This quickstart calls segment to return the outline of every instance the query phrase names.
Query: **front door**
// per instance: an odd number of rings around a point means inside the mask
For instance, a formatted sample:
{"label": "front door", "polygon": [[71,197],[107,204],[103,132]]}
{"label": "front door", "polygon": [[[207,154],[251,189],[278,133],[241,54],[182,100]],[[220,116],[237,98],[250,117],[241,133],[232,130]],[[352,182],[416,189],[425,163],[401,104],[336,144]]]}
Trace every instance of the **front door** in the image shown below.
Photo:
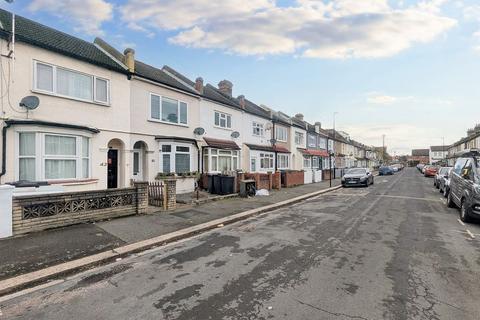
{"label": "front door", "polygon": [[133,179],[136,181],[143,181],[143,163],[142,150],[134,150],[133,153]]}
{"label": "front door", "polygon": [[107,178],[107,184],[108,188],[117,188],[118,186],[118,150],[114,149],[110,149],[108,152],[108,157]]}

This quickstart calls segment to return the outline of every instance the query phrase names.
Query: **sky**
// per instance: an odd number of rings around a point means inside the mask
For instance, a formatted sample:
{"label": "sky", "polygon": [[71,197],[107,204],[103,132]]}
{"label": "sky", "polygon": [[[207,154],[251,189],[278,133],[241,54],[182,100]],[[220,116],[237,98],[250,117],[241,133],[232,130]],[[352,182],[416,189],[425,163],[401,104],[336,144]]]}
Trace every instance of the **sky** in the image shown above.
{"label": "sky", "polygon": [[16,0],[11,4],[1,1],[0,7],[89,41],[99,36],[122,51],[127,47],[135,48],[137,59],[158,67],[169,65],[192,79],[200,76],[207,82],[216,85],[225,78],[232,82],[234,96],[243,95],[258,104],[263,104],[291,115],[301,112],[310,123],[321,122],[323,128],[332,128],[335,112],[336,128],[348,132],[352,138],[365,144],[381,146],[383,134],[390,154],[408,154],[412,148],[427,148],[432,145],[450,144],[465,136],[467,129],[480,122],[480,0],[295,0],[227,0],[221,1],[197,0]]}

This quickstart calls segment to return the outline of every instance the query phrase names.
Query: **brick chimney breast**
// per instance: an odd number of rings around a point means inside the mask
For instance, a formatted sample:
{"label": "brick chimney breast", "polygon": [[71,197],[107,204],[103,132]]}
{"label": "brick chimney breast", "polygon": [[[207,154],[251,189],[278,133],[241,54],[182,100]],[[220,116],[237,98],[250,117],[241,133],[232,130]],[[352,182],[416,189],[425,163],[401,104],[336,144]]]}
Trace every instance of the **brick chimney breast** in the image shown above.
{"label": "brick chimney breast", "polygon": [[301,121],[304,121],[304,115],[300,113],[299,113],[295,115],[295,118]]}
{"label": "brick chimney breast", "polygon": [[232,97],[233,89],[233,83],[227,80],[223,80],[218,83],[218,87],[221,92],[229,96],[230,97]]}
{"label": "brick chimney breast", "polygon": [[127,48],[124,52],[125,60],[124,62],[130,72],[133,73],[135,72],[135,50],[131,48]]}
{"label": "brick chimney breast", "polygon": [[242,109],[245,109],[246,104],[245,100],[245,96],[243,95],[238,96],[237,98]]}
{"label": "brick chimney breast", "polygon": [[195,90],[201,94],[205,93],[204,92],[204,85],[203,78],[199,77],[197,79],[196,77],[195,84]]}

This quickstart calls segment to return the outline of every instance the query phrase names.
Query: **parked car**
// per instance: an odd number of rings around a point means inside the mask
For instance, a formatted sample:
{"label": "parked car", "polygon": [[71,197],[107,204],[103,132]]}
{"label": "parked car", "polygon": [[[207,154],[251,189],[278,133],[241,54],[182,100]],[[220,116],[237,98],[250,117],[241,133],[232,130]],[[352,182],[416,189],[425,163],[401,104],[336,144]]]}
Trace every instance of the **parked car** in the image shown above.
{"label": "parked car", "polygon": [[444,174],[448,174],[450,167],[440,167],[437,172],[434,178],[433,184],[438,190],[440,186],[440,179],[446,175]]}
{"label": "parked car", "polygon": [[459,158],[457,159],[450,177],[450,190],[447,197],[447,204],[450,208],[456,206],[460,208],[460,219],[464,222],[469,222],[474,218],[480,217],[480,151],[477,149],[471,149],[465,151],[459,155]]}
{"label": "parked car", "polygon": [[380,176],[387,175],[393,175],[394,173],[392,169],[390,167],[386,166],[383,166],[379,168],[379,174]]}
{"label": "parked car", "polygon": [[430,166],[426,166],[424,170],[424,176],[427,177],[435,177],[439,169],[437,166],[428,165]]}
{"label": "parked car", "polygon": [[362,168],[354,168],[346,171],[345,175],[342,178],[341,182],[343,187],[354,186],[364,186],[368,187],[370,184],[374,185],[374,178],[372,174],[369,170],[370,169]]}
{"label": "parked car", "polygon": [[438,184],[439,186],[439,191],[443,194],[446,199],[450,190],[450,179],[453,168],[452,167],[448,167],[448,171],[442,176],[440,176]]}
{"label": "parked car", "polygon": [[425,165],[421,163],[417,165],[417,169],[421,172],[424,173],[422,171]]}

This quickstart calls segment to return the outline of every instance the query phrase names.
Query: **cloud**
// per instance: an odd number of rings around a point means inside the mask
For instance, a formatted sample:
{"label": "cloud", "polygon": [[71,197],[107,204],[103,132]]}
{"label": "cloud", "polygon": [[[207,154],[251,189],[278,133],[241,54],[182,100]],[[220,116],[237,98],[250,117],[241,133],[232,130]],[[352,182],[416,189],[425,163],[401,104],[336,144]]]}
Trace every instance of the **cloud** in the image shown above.
{"label": "cloud", "polygon": [[64,0],[60,1],[54,0],[33,0],[28,7],[32,12],[44,11],[68,21],[72,23],[76,31],[80,32],[84,32],[91,35],[102,35],[101,24],[106,21],[111,20],[113,15],[113,5],[107,1],[101,0],[85,0],[81,1],[75,0]]}
{"label": "cloud", "polygon": [[299,0],[288,6],[278,6],[274,0],[253,0],[249,1],[237,0],[216,2],[208,0],[164,0],[160,1],[142,0],[128,0],[120,9],[122,19],[134,29],[148,31],[168,31],[173,34],[168,40],[174,44],[187,47],[211,49],[217,49],[234,54],[263,56],[277,54],[291,54],[304,57],[337,59],[354,58],[375,58],[392,56],[418,43],[428,43],[457,24],[456,20],[441,15],[440,10],[444,0],[435,0],[423,1],[418,4],[394,8],[385,0],[333,0],[329,1]]}
{"label": "cloud", "polygon": [[377,94],[373,95],[369,95],[367,98],[367,102],[373,104],[380,104],[384,105],[387,104],[391,104],[397,101],[398,100],[396,97],[385,95],[380,94]]}

